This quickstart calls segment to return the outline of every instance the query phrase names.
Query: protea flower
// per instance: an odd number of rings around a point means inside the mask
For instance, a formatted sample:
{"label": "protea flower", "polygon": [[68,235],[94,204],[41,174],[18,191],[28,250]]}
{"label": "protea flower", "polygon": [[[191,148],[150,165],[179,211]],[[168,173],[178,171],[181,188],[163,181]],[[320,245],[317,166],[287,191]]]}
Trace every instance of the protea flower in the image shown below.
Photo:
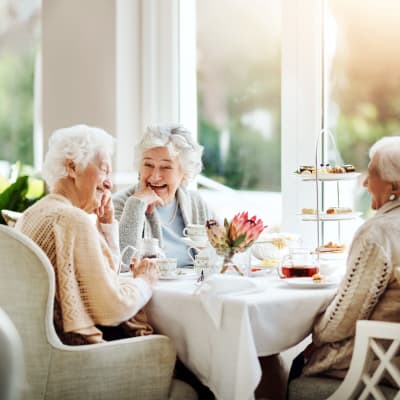
{"label": "protea flower", "polygon": [[221,226],[215,219],[211,219],[206,222],[206,229],[209,241],[211,245],[215,248],[218,253],[223,254],[228,251],[230,247],[230,243],[228,239],[227,233],[223,226]]}
{"label": "protea flower", "polygon": [[259,236],[265,227],[261,219],[257,219],[256,215],[251,218],[248,217],[248,212],[243,212],[235,215],[229,226],[228,236],[232,247],[238,248],[243,250],[250,246]]}
{"label": "protea flower", "polygon": [[231,263],[231,260],[235,253],[241,252],[248,248],[259,236],[265,227],[261,219],[257,219],[256,215],[249,219],[247,211],[235,215],[233,219],[230,223],[225,218],[224,223],[224,227],[219,224],[216,220],[212,219],[207,221],[206,224],[207,232],[210,243],[216,250],[217,254],[224,256],[224,260],[221,273],[225,272],[230,264],[240,275],[244,275],[237,266]]}

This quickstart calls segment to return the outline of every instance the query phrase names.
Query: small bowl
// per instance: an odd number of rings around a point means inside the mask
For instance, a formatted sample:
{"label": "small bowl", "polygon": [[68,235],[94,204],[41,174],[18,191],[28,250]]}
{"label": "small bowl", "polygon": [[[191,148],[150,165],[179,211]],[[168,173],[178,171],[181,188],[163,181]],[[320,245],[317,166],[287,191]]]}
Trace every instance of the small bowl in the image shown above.
{"label": "small bowl", "polygon": [[250,248],[252,249],[252,253],[256,258],[260,260],[269,259],[280,259],[280,250],[276,247],[270,242],[266,241],[262,241],[264,242],[257,242]]}

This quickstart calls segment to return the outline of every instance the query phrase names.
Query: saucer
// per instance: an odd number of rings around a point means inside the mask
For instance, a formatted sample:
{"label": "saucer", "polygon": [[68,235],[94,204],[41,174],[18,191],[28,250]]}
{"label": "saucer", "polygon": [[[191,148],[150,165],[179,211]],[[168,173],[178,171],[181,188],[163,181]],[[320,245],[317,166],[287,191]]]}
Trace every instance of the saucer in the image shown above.
{"label": "saucer", "polygon": [[160,275],[159,279],[162,280],[175,280],[180,278],[181,277],[177,274],[172,274],[168,275]]}
{"label": "saucer", "polygon": [[183,242],[187,245],[191,247],[199,248],[199,249],[207,247],[209,242],[208,241],[207,237],[203,238],[205,239],[201,241],[195,241],[188,237],[182,237]]}
{"label": "saucer", "polygon": [[338,284],[338,281],[333,279],[326,278],[324,281],[320,282],[316,281],[311,278],[307,277],[302,277],[298,278],[289,278],[283,279],[287,285],[298,288],[314,289],[330,287]]}

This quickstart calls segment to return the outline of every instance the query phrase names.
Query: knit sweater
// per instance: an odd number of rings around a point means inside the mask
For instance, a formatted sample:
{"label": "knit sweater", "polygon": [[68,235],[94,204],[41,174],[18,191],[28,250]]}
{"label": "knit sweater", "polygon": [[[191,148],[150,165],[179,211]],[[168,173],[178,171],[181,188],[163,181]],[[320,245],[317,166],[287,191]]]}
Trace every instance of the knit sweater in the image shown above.
{"label": "knit sweater", "polygon": [[[115,216],[119,223],[120,248],[124,249],[127,245],[138,246],[142,238],[159,238],[160,247],[164,246],[162,234],[162,227],[159,215],[155,209],[152,213],[146,213],[146,204],[141,200],[131,196],[138,190],[138,186],[133,186],[118,192],[113,195],[113,199],[115,210]],[[177,193],[177,199],[185,226],[188,224],[205,224],[206,220],[211,217],[210,211],[206,204],[197,191],[188,191],[178,188]]]}
{"label": "knit sweater", "polygon": [[348,255],[347,270],[336,295],[323,314],[317,318],[313,331],[313,342],[315,346],[310,358],[303,371],[305,375],[321,374],[339,377],[344,377],[350,364],[354,343],[356,320],[366,319],[395,322],[400,322],[400,282],[397,277],[397,270],[400,265],[400,200],[387,203],[378,210],[374,216],[363,224],[356,233]]}
{"label": "knit sweater", "polygon": [[142,278],[120,281],[118,277],[118,266],[100,225],[96,226],[86,212],[72,205],[68,199],[60,195],[50,194],[45,197],[26,210],[17,223],[16,229],[27,235],[41,247],[47,255],[55,270],[56,290],[54,309],[54,320],[56,331],[62,341],[67,344],[77,344],[94,343],[103,341],[102,332],[94,325],[115,326],[127,321],[128,328],[124,326],[128,336],[146,333],[151,333],[151,328],[146,322],[145,316],[141,310],[137,321],[132,319],[151,297],[151,289]]}

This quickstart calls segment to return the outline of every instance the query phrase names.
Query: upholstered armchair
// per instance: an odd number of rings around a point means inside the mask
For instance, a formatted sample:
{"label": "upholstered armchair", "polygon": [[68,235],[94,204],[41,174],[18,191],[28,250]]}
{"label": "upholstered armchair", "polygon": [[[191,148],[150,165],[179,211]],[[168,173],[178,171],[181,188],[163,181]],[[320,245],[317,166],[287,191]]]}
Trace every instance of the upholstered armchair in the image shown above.
{"label": "upholstered armchair", "polygon": [[0,399],[5,400],[21,400],[25,382],[24,377],[24,368],[22,344],[20,337],[13,323],[6,313],[0,308]]}
{"label": "upholstered armchair", "polygon": [[155,335],[125,339],[99,344],[79,346],[69,346],[62,344],[55,332],[53,321],[53,302],[55,291],[55,282],[54,271],[45,253],[30,239],[9,227],[0,225],[0,305],[11,319],[22,339],[27,386],[23,398],[32,400],[41,399],[51,400],[106,399],[120,400],[129,399],[186,399],[197,399],[196,395],[192,388],[183,382],[172,379],[176,353],[171,341],[167,336]]}

